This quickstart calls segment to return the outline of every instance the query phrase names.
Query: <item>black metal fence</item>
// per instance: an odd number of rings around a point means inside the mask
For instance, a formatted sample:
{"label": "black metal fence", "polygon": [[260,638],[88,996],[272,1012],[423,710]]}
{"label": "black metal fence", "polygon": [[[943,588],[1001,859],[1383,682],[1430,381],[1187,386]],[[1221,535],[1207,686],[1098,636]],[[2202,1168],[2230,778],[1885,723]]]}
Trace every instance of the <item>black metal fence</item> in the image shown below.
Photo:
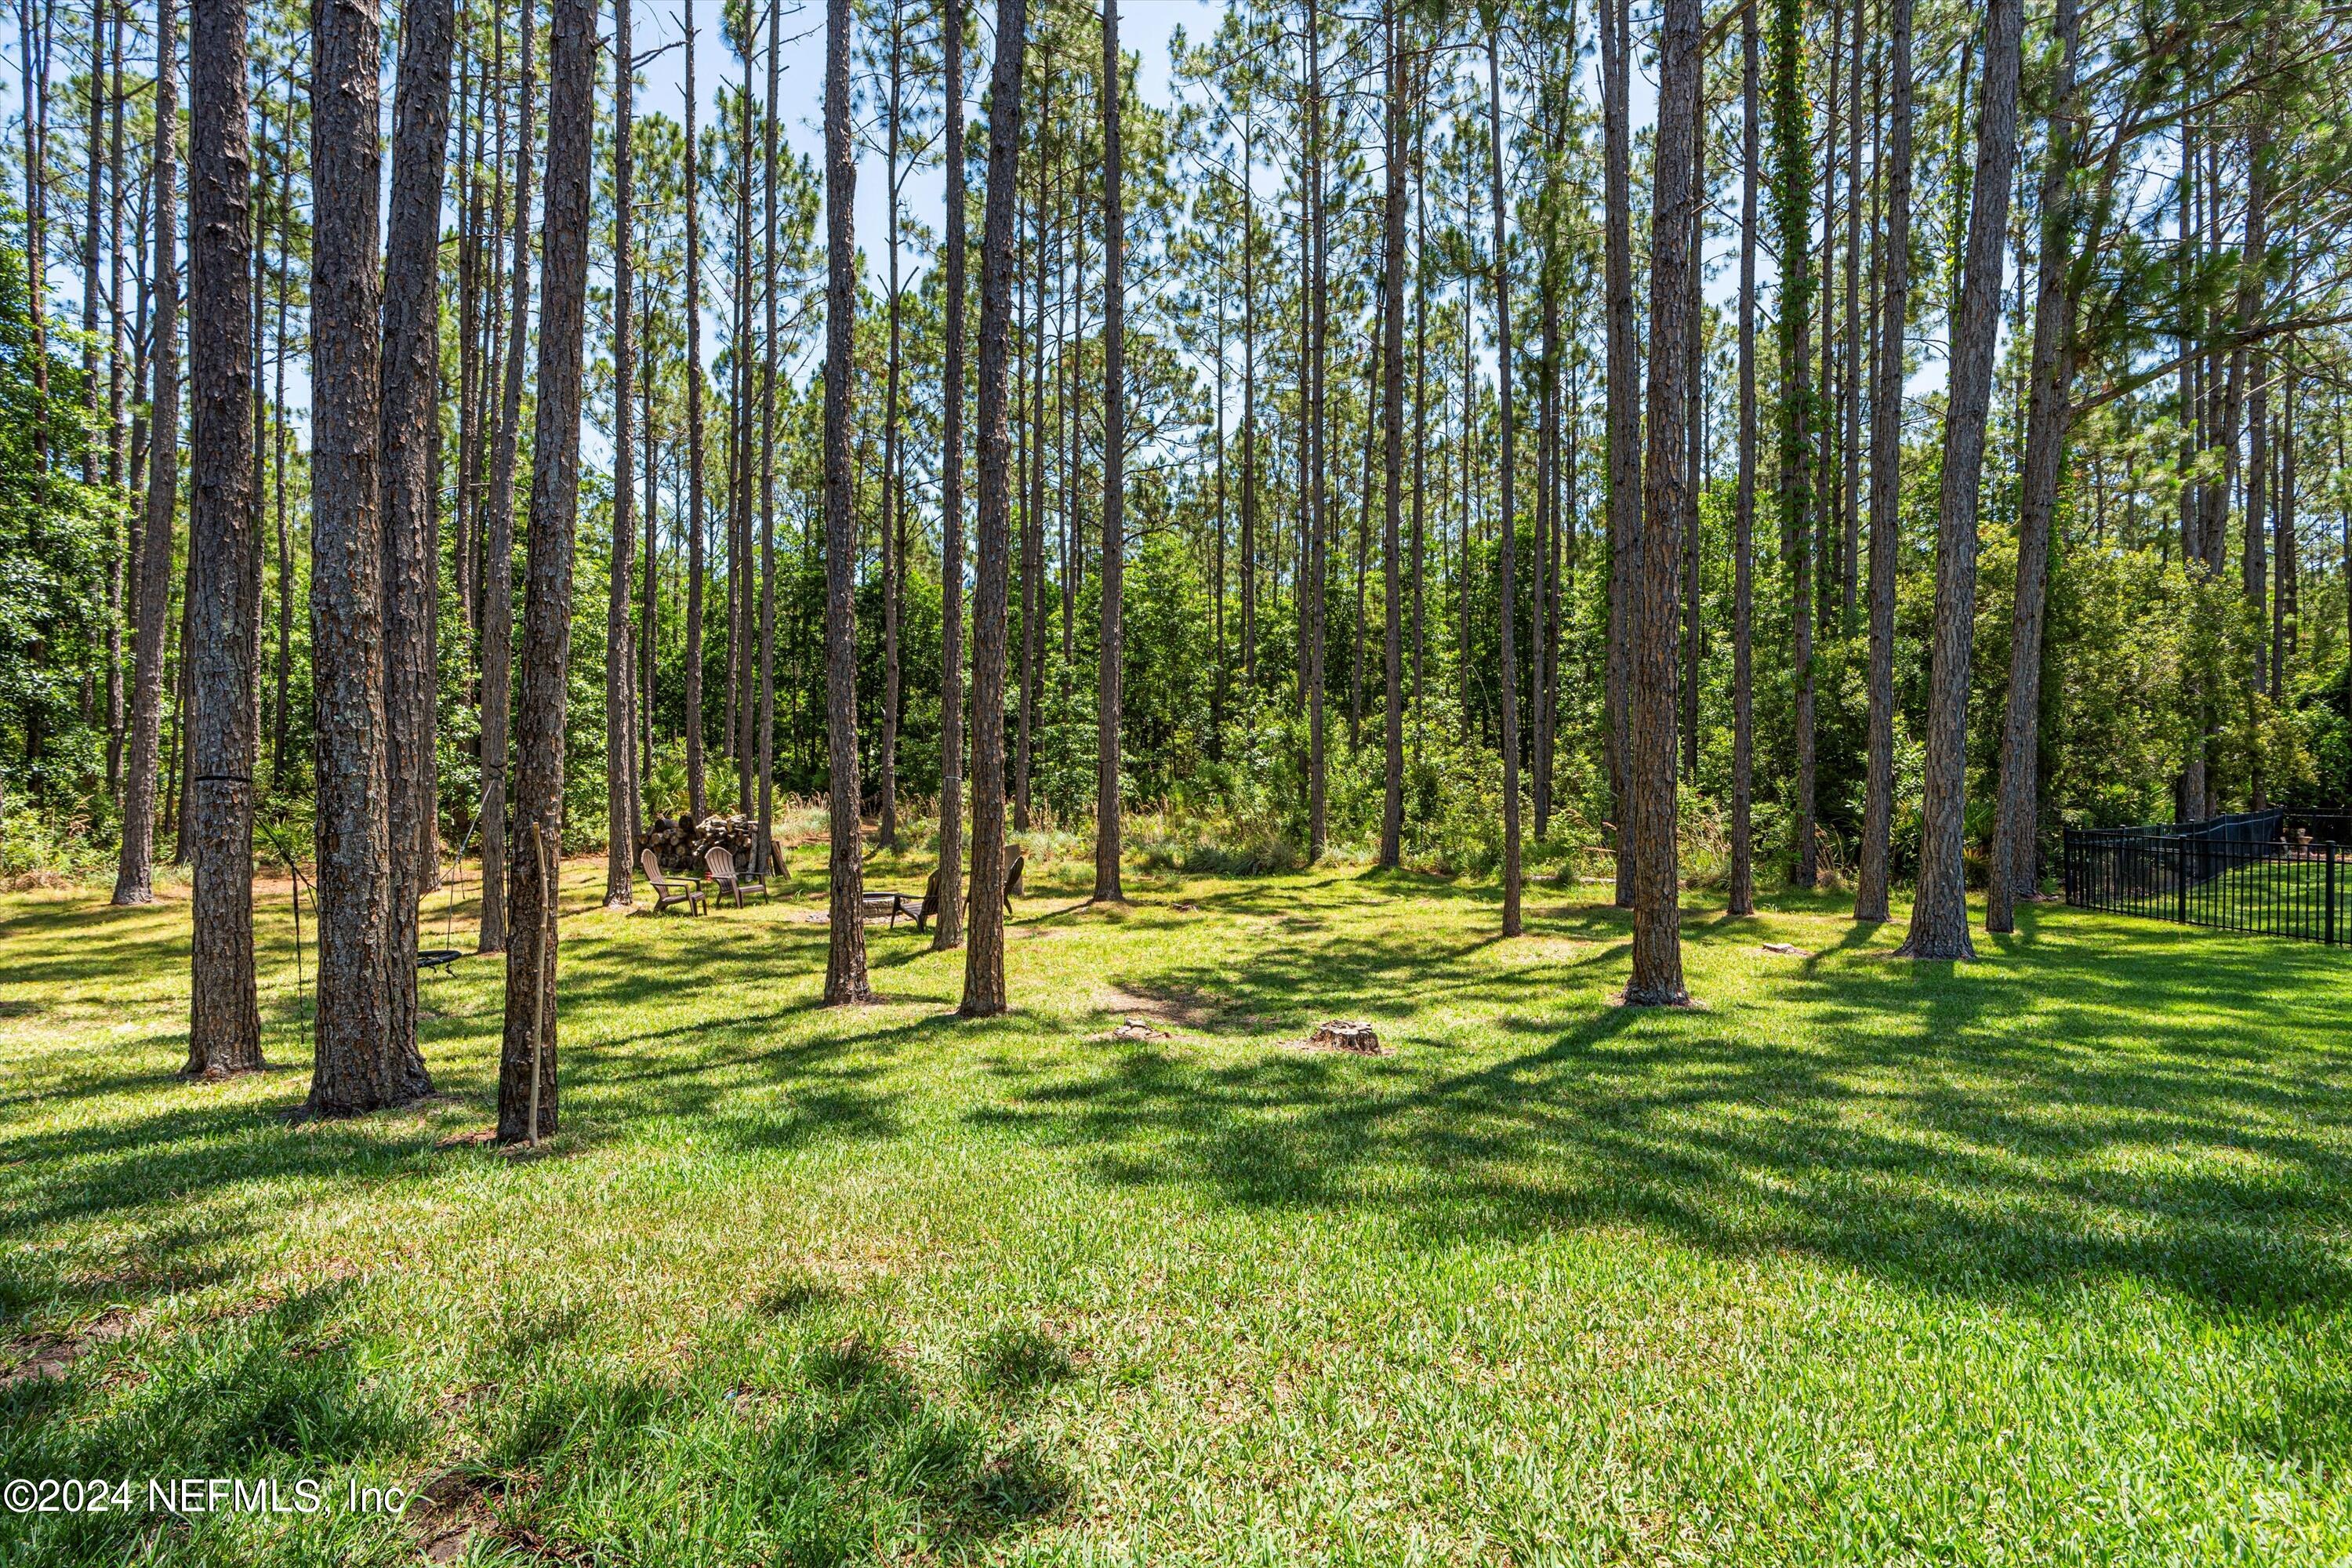
{"label": "black metal fence", "polygon": [[2073,906],[2229,931],[2352,945],[2352,849],[2311,837],[2308,828],[2273,809],[2190,824],[2065,831],[2062,866],[2065,901]]}

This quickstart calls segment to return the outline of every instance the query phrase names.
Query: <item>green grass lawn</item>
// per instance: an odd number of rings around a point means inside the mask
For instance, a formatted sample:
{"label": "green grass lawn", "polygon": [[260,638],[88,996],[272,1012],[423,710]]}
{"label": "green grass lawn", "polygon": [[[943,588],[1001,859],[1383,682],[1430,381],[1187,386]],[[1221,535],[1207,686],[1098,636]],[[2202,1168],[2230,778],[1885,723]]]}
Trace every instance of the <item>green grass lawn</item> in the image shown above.
{"label": "green grass lawn", "polygon": [[[819,1007],[825,937],[804,849],[799,897],[698,919],[593,910],[601,865],[570,866],[562,964],[563,1133],[533,1157],[451,1142],[490,1123],[502,969],[472,958],[424,985],[436,1102],[357,1122],[293,1123],[309,1079],[282,887],[261,921],[270,1072],[213,1087],[184,1083],[187,906],[113,911],[98,890],[0,898],[0,1475],[134,1480],[131,1512],[0,1517],[5,1563],[472,1561],[676,1564],[840,1562],[1537,1563],[2333,1563],[2352,1548],[2352,955],[2041,907],[1966,967],[1891,961],[1902,927],[1853,928],[1840,899],[1785,897],[1748,921],[1698,899],[1685,923],[1693,1012],[1621,1009],[1629,926],[1597,887],[1531,889],[1528,936],[1500,942],[1493,889],[1358,871],[1236,880],[1138,875],[1130,909],[1080,909],[1082,863],[1036,864],[1008,947],[1014,1016],[980,1026],[952,1017],[962,959],[876,927],[874,1008]],[[332,1505],[310,1514],[148,1512],[146,1478],[320,1479]],[[1331,1016],[1373,1020],[1392,1054],[1311,1053],[1289,1044]],[[399,1521],[343,1506],[355,1483],[427,1491]],[[874,881],[919,889],[926,864],[879,862]],[[1132,1016],[1167,1038],[1111,1037]]]}

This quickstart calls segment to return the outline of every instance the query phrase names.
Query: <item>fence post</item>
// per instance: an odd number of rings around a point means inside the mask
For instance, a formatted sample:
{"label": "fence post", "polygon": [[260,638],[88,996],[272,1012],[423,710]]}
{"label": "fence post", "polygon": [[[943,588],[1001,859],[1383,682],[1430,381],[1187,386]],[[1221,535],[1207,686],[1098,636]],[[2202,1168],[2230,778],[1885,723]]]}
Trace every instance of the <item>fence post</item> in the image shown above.
{"label": "fence post", "polygon": [[2337,908],[2338,902],[2337,847],[2330,843],[2326,847],[2326,941],[2330,945],[2337,944],[2339,925]]}
{"label": "fence post", "polygon": [[2185,837],[2177,837],[2173,840],[2176,853],[2176,921],[2184,924],[2188,923],[2189,854],[2189,840]]}

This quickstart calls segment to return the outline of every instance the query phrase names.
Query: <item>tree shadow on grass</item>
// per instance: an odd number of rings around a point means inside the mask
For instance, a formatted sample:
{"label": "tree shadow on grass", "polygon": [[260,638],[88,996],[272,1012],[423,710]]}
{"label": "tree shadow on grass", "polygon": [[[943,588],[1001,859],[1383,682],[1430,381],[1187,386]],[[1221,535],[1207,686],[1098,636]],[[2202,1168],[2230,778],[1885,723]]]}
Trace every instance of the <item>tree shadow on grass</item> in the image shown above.
{"label": "tree shadow on grass", "polygon": [[424,1433],[421,1422],[337,1329],[348,1314],[348,1283],[330,1282],[244,1316],[194,1322],[101,1349],[75,1365],[68,1376],[0,1389],[0,1473],[19,1477],[129,1479],[133,1493],[129,1510],[0,1515],[0,1560],[60,1565],[145,1560],[294,1563],[329,1560],[327,1514],[231,1511],[223,1499],[203,1510],[150,1512],[148,1478],[228,1478],[252,1485],[273,1478],[290,1510],[297,1482],[412,1449]]}
{"label": "tree shadow on grass", "polygon": [[[1105,1182],[1188,1184],[1244,1207],[1307,1206],[1380,1213],[1444,1245],[1467,1233],[1523,1235],[1562,1225],[1641,1224],[1730,1257],[1790,1248],[1933,1290],[1978,1296],[2134,1276],[2213,1310],[2266,1316],[2343,1306],[2352,1291],[2336,1226],[2352,1196],[2352,1109],[2344,1088],[2352,1047],[2327,1021],[2345,995],[2341,963],[2281,945],[2158,941],[2034,912],[1999,962],[1935,967],[1840,950],[1793,968],[1769,1012],[1729,989],[1719,1008],[1684,1014],[1594,1006],[1558,989],[1562,965],[1465,966],[1468,944],[1366,921],[1338,941],[1275,943],[1234,962],[1158,965],[1122,984],[1217,1000],[1229,1015],[1294,1019],[1317,1011],[1388,1020],[1403,1049],[1372,1060],[1290,1051],[1236,1058],[1150,1049],[1118,1053],[1077,1072],[1029,1072],[1015,1100],[974,1116],[1076,1151]],[[1529,1044],[1467,1056],[1446,1031],[1465,1014]],[[1539,969],[1564,1013],[1547,1023],[1521,1011]],[[1740,935],[1705,933],[1691,944],[1700,965]],[[1614,963],[1611,948],[1573,961],[1596,977]]]}
{"label": "tree shadow on grass", "polygon": [[703,1560],[824,1564],[879,1559],[950,1557],[1065,1508],[1074,1489],[1062,1463],[1041,1443],[972,1410],[949,1407],[928,1396],[889,1346],[845,1304],[823,1297],[793,1300],[788,1321],[713,1323],[714,1349],[671,1374],[562,1370],[534,1383],[491,1433],[485,1465],[531,1484],[509,1488],[495,1529],[510,1539],[542,1541],[557,1552],[625,1563],[672,1552],[689,1521]]}

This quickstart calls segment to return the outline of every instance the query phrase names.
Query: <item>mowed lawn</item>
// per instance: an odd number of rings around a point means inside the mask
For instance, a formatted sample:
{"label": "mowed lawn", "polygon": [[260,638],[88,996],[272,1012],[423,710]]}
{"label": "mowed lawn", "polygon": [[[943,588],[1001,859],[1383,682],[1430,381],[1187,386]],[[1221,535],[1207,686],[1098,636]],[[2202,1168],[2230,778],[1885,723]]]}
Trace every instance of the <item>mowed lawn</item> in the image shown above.
{"label": "mowed lawn", "polygon": [[[0,1516],[0,1562],[752,1563],[2332,1563],[2352,1551],[2352,953],[2039,908],[1971,966],[1892,960],[1902,927],[1854,928],[1838,898],[1782,897],[1752,921],[1697,898],[1684,926],[1695,1011],[1622,1009],[1629,925],[1597,885],[1531,888],[1528,935],[1502,942],[1493,889],[1355,870],[1235,880],[1137,875],[1129,909],[1083,909],[1084,864],[1036,862],[1008,945],[1013,1016],[980,1026],[953,1018],[962,964],[901,928],[870,931],[877,1006],[825,1010],[817,851],[798,850],[795,896],[697,919],[596,911],[601,862],[567,867],[562,994],[562,1134],[533,1156],[463,1142],[491,1121],[502,968],[474,958],[424,984],[435,1102],[356,1122],[296,1122],[309,1078],[283,886],[263,889],[268,1073],[217,1086],[184,1083],[187,905],[112,911],[100,889],[0,898],[0,1475],[133,1480],[130,1512]],[[317,1512],[149,1510],[148,1477],[322,1481]],[[1368,1058],[1296,1044],[1324,1018],[1369,1019],[1391,1050]],[[347,1506],[354,1486],[423,1492],[399,1519]],[[874,883],[919,889],[928,862],[877,862]]]}

